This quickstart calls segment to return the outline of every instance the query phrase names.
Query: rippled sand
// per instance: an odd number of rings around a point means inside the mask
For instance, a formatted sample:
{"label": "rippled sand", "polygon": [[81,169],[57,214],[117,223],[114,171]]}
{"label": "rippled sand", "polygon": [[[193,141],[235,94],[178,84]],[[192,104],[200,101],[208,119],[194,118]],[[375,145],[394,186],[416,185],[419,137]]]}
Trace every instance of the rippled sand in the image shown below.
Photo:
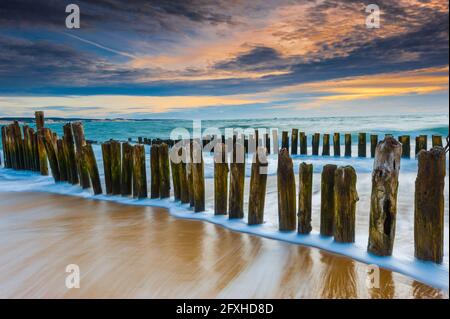
{"label": "rippled sand", "polygon": [[[205,222],[175,219],[162,209],[149,207],[124,206],[119,204],[40,193],[0,193],[0,297],[5,298],[251,298],[449,298],[446,293],[432,288],[399,274],[381,269],[381,288],[368,289],[365,284],[367,269],[365,264],[318,250],[234,232]],[[78,264],[81,271],[81,288],[68,290],[65,285],[67,264]]]}

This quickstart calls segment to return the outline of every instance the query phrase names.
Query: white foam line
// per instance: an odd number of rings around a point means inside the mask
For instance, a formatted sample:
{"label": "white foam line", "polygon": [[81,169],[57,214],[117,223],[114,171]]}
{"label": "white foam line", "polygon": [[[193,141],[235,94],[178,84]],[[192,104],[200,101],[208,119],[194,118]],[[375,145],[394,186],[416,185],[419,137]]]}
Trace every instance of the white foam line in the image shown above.
{"label": "white foam line", "polygon": [[426,262],[415,259],[406,259],[393,256],[387,257],[382,257],[371,254],[354,244],[337,243],[330,237],[323,237],[316,230],[307,235],[299,234],[295,231],[289,232],[280,232],[275,225],[268,223],[260,225],[248,225],[244,220],[236,219],[230,219],[225,215],[216,216],[211,210],[199,213],[193,212],[188,204],[182,204],[171,199],[135,199],[128,197],[101,195],[94,196],[89,190],[83,190],[79,187],[63,183],[54,184],[53,178],[36,175],[43,182],[38,189],[31,187],[25,190],[50,193],[81,197],[89,199],[115,202],[128,205],[161,207],[168,209],[170,214],[176,217],[186,219],[206,221],[226,228],[235,231],[296,244],[318,248],[330,252],[349,257],[355,260],[368,264],[375,264],[383,268],[402,274],[439,289],[449,292],[449,276],[448,269],[432,262]]}

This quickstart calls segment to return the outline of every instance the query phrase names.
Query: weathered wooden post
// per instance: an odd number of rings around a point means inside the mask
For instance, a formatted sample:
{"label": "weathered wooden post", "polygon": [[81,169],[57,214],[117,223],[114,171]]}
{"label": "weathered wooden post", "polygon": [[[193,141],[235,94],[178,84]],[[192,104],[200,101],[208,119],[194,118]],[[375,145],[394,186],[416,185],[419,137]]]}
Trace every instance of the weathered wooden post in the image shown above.
{"label": "weathered wooden post", "polygon": [[347,157],[351,157],[352,151],[352,135],[350,134],[345,134],[345,151],[344,156]]}
{"label": "weathered wooden post", "polygon": [[2,146],[3,150],[4,166],[5,168],[9,168],[9,162],[8,155],[9,157],[8,145],[6,139],[6,127],[4,126],[1,127]]}
{"label": "weathered wooden post", "polygon": [[150,196],[152,199],[159,198],[160,196],[160,174],[159,153],[159,145],[157,144],[152,144],[150,150],[150,159],[151,181],[151,185]]}
{"label": "weathered wooden post", "polygon": [[300,147],[300,154],[303,155],[307,155],[307,137],[304,131],[299,133]]}
{"label": "weathered wooden post", "polygon": [[165,143],[161,143],[159,147],[159,161],[160,169],[159,167],[160,175],[160,198],[166,198],[170,197],[170,174],[169,153],[169,149],[167,144]]}
{"label": "weathered wooden post", "polygon": [[440,135],[432,135],[432,147],[438,147],[436,146],[442,147],[443,145],[442,140],[442,136]]}
{"label": "weathered wooden post", "polygon": [[319,155],[319,151],[320,137],[320,133],[314,133],[314,135],[312,137],[312,155]]}
{"label": "weathered wooden post", "polygon": [[14,144],[15,152],[17,156],[16,158],[17,164],[17,169],[24,169],[25,166],[24,161],[23,143],[21,131],[18,121],[14,121],[13,124]]}
{"label": "weathered wooden post", "polygon": [[229,218],[243,218],[244,214],[244,193],[245,171],[245,159],[242,142],[242,136],[237,140],[235,135],[233,138],[233,146],[230,165],[230,179],[229,202]]}
{"label": "weathered wooden post", "polygon": [[44,112],[42,111],[36,111],[35,114],[36,130],[38,131],[43,128],[44,128],[45,124]]}
{"label": "weathered wooden post", "polygon": [[194,194],[193,173],[193,161],[192,157],[193,149],[193,143],[192,138],[189,142],[187,149],[186,147],[187,155],[187,161],[188,159],[186,170],[187,168],[187,179],[188,185],[189,199],[190,207],[194,207]]}
{"label": "weathered wooden post", "polygon": [[104,172],[105,186],[106,190],[106,194],[112,194],[111,170],[111,144],[110,142],[106,142],[101,145],[102,151],[103,162]]}
{"label": "weathered wooden post", "polygon": [[415,256],[419,259],[440,263],[443,261],[444,237],[444,194],[446,170],[446,159],[445,150],[440,147],[435,147],[428,151],[424,150],[418,153],[418,174],[415,183],[414,237],[415,249]]}
{"label": "weathered wooden post", "polygon": [[366,157],[366,151],[367,147],[366,144],[366,140],[367,134],[365,133],[359,133],[358,142],[358,157]]}
{"label": "weathered wooden post", "polygon": [[299,168],[299,186],[298,209],[298,233],[304,234],[308,234],[312,231],[311,221],[312,199],[312,193],[313,171],[313,165],[302,162]]}
{"label": "weathered wooden post", "polygon": [[323,236],[333,236],[334,219],[335,212],[334,195],[334,182],[335,174],[337,166],[332,164],[328,164],[323,166],[321,177],[321,204],[320,227],[320,234]]}
{"label": "weathered wooden post", "polygon": [[410,158],[411,151],[410,140],[410,136],[408,135],[404,135],[399,137],[399,141],[402,145],[402,158]]}
{"label": "weathered wooden post", "polygon": [[248,216],[248,225],[262,224],[264,221],[264,212],[265,198],[267,179],[267,170],[268,162],[266,156],[266,148],[260,147],[254,155],[251,168],[250,191],[249,197]]}
{"label": "weathered wooden post", "polygon": [[67,153],[67,159],[68,181],[74,185],[79,183],[79,179],[76,160],[75,146],[74,141],[71,124],[68,123],[63,126],[63,137],[64,143],[66,147]]}
{"label": "weathered wooden post", "polygon": [[170,152],[170,162],[172,179],[172,183],[174,191],[174,200],[179,202],[180,198],[180,181],[179,174],[180,168],[179,170],[178,154],[179,148],[178,146],[174,146],[169,152]]}
{"label": "weathered wooden post", "polygon": [[[122,155],[121,178],[121,196],[128,196],[132,195],[133,177],[133,166],[134,162],[133,155],[134,151],[133,146],[126,142],[122,143]],[[144,153],[146,152],[144,147]],[[144,154],[144,158],[145,158],[145,154]]]}
{"label": "weathered wooden post", "polygon": [[183,140],[181,146],[179,150],[179,155],[181,159],[181,161],[179,164],[180,196],[181,203],[188,203],[190,202],[189,197],[189,190],[187,174],[187,159],[188,153],[186,149],[187,144],[185,140]]}
{"label": "weathered wooden post", "polygon": [[292,160],[289,156],[288,149],[282,148],[278,155],[277,180],[278,203],[279,231],[290,231],[296,229],[296,194],[295,179]]}
{"label": "weathered wooden post", "polygon": [[55,182],[59,182],[61,180],[60,177],[60,173],[57,155],[57,148],[56,150],[55,145],[53,142],[53,135],[50,129],[46,128],[44,128],[40,131],[42,131],[44,144],[50,165],[51,170],[53,178],[55,179]]}
{"label": "weathered wooden post", "polygon": [[64,141],[62,139],[58,139],[57,142],[57,156],[60,174],[60,181],[65,182],[63,181],[68,181],[68,176],[67,171],[68,173],[67,166],[66,153],[64,145]]}
{"label": "weathered wooden post", "polygon": [[329,156],[330,154],[330,135],[328,134],[324,134],[323,137],[322,154],[324,156]]}
{"label": "weathered wooden post", "polygon": [[291,154],[297,155],[298,145],[298,129],[293,128],[291,134]]}
{"label": "weathered wooden post", "polygon": [[374,134],[372,134],[371,136],[370,134],[371,146],[371,158],[374,158],[376,153],[376,149],[378,142],[378,135]]}
{"label": "weathered wooden post", "polygon": [[93,150],[92,145],[88,143],[84,145],[83,144],[82,149],[83,159],[88,171],[94,194],[95,195],[97,195],[102,194],[102,190],[99,173],[97,164]]}
{"label": "weathered wooden post", "polygon": [[281,147],[286,149],[289,150],[289,142],[288,133],[287,131],[283,131],[282,134],[282,143]]}
{"label": "weathered wooden post", "polygon": [[48,167],[47,155],[46,153],[43,135],[42,130],[39,130],[36,135],[37,139],[37,144],[36,142],[38,155],[39,163],[39,168],[40,174],[45,176],[49,174]]}
{"label": "weathered wooden post", "polygon": [[270,139],[269,134],[265,133],[267,134],[264,134],[265,146],[267,154],[270,154]]}
{"label": "weathered wooden post", "polygon": [[201,212],[205,210],[205,193],[204,170],[204,166],[202,152],[202,147],[199,139],[195,139],[193,143],[193,152],[192,156],[193,160],[193,180],[194,188],[193,186],[194,194],[194,212]]}
{"label": "weathered wooden post", "polygon": [[400,168],[400,163],[402,148],[400,143],[392,137],[387,137],[377,145],[372,176],[372,185],[369,233],[368,251],[377,255],[384,256],[390,256],[392,253],[395,236],[397,205],[398,179]]}
{"label": "weathered wooden post", "polygon": [[278,154],[279,146],[278,134],[278,130],[277,129],[273,129],[272,132],[272,153],[277,154]]}
{"label": "weathered wooden post", "polygon": [[351,243],[355,241],[355,220],[356,202],[359,200],[356,185],[357,176],[353,167],[349,166],[343,166],[336,168],[335,175],[334,195],[335,213],[335,220],[333,230],[334,239],[338,242]]}
{"label": "weathered wooden post", "polygon": [[418,135],[420,136],[416,136],[416,144],[415,151],[416,157],[420,151],[423,150],[427,150],[427,135]]}
{"label": "weathered wooden post", "polygon": [[340,148],[341,148],[340,141],[340,133],[334,133],[333,138],[333,144],[334,156],[339,156],[341,155]]}
{"label": "weathered wooden post", "polygon": [[143,144],[138,144],[133,146],[133,197],[138,199],[147,198],[147,182],[146,176],[145,153],[145,148]]}
{"label": "weathered wooden post", "polygon": [[214,207],[215,215],[225,215],[227,212],[228,188],[228,174],[229,170],[227,160],[227,155],[226,151],[225,144],[221,143],[217,143],[214,152]]}
{"label": "weathered wooden post", "polygon": [[110,141],[111,147],[111,175],[112,195],[120,195],[121,193],[121,146],[120,142],[113,140]]}
{"label": "weathered wooden post", "polygon": [[75,143],[76,151],[77,165],[79,176],[80,184],[83,189],[89,188],[90,184],[89,173],[88,173],[86,165],[81,165],[83,164],[82,153],[82,148],[86,143],[83,126],[81,122],[72,122],[72,127]]}

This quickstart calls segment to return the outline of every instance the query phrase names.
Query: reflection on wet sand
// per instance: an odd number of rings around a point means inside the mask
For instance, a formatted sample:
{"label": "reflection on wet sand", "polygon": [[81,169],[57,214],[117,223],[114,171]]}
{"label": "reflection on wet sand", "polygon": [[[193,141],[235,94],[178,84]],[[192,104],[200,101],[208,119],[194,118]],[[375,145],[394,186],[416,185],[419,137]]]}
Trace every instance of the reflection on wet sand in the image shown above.
{"label": "reflection on wet sand", "polygon": [[[366,288],[367,266],[347,258],[330,254],[319,250],[233,232],[218,226],[203,222],[175,219],[162,209],[149,207],[130,206],[63,196],[37,193],[0,193],[0,297],[13,298],[31,297],[50,298],[58,297],[67,298],[217,298],[394,298],[448,298],[447,294],[390,271],[381,270],[380,288]],[[66,268],[67,264],[78,264],[81,272],[81,286],[78,290],[65,288]]]}

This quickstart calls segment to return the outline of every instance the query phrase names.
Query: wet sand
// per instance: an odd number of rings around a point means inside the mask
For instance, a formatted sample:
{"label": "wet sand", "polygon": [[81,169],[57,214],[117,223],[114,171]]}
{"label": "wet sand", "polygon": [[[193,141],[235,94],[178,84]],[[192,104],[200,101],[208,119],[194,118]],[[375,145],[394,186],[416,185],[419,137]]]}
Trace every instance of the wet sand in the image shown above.
{"label": "wet sand", "polygon": [[[0,298],[7,298],[448,298],[448,294],[413,280],[405,276],[382,269],[380,273],[380,288],[366,288],[367,268],[365,264],[319,250],[234,232],[206,222],[176,219],[160,208],[132,206],[43,193],[0,193]],[[66,274],[65,269],[68,264],[76,264],[80,267],[81,279],[79,289],[67,289],[65,285]]]}

